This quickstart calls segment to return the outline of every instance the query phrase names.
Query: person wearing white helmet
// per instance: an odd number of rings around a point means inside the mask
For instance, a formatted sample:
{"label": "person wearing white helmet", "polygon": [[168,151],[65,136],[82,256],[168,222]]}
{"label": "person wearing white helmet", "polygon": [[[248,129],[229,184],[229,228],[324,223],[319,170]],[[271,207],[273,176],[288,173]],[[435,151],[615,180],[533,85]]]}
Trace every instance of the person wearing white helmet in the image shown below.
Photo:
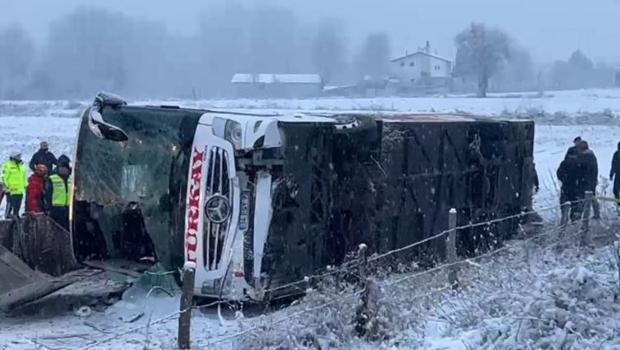
{"label": "person wearing white helmet", "polygon": [[27,177],[26,166],[22,163],[21,152],[16,151],[16,152],[11,153],[10,158],[3,166],[2,173],[2,181],[7,198],[7,207],[6,218],[18,218],[27,185]]}

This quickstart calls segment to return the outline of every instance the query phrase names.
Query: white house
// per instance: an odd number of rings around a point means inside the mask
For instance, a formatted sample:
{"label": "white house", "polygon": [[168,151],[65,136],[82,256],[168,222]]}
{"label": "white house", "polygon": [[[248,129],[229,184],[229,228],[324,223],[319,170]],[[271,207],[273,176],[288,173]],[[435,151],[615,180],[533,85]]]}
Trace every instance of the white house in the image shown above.
{"label": "white house", "polygon": [[231,82],[235,89],[237,97],[246,98],[299,98],[316,97],[321,95],[323,91],[323,80],[320,75],[316,74],[246,74],[238,73],[233,76]]}
{"label": "white house", "polygon": [[431,52],[430,42],[427,42],[426,46],[413,53],[391,60],[391,77],[398,79],[400,86],[423,87],[447,87],[450,85],[452,73],[452,61]]}

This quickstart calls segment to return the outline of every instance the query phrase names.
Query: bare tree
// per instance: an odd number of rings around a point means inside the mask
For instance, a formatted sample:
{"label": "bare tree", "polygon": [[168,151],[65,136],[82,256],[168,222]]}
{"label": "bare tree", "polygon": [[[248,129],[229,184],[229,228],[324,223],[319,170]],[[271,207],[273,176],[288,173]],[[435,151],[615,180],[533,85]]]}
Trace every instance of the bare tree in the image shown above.
{"label": "bare tree", "polygon": [[375,33],[368,36],[362,46],[356,58],[358,76],[362,78],[365,76],[369,76],[375,79],[381,78],[389,72],[389,60],[391,52],[391,49],[389,37],[384,33]]}
{"label": "bare tree", "polygon": [[233,1],[221,6],[210,7],[210,11],[203,14],[200,28],[198,48],[201,58],[200,74],[203,78],[203,87],[208,95],[225,95],[231,93],[230,80],[235,73],[293,73],[308,72],[312,70],[311,59],[311,43],[314,36],[312,32],[304,33],[300,24],[293,12],[283,8],[274,6],[258,5],[249,7]]}
{"label": "bare tree", "polygon": [[[124,13],[94,6],[80,6],[50,23],[48,40],[42,47],[36,61],[32,58],[36,52],[28,35],[20,27],[0,31],[0,97],[9,95],[8,86],[13,91],[28,92],[26,97],[47,98],[86,98],[100,90],[110,90],[124,95],[129,98],[156,97],[187,97],[226,96],[233,91],[230,81],[234,73],[307,73],[319,71],[329,80],[344,78],[347,70],[346,47],[343,28],[338,22],[326,20],[313,27],[300,22],[293,12],[281,7],[265,5],[249,5],[232,0],[210,8],[202,15],[198,31],[192,35],[177,35],[169,33],[164,23],[132,17]],[[387,37],[369,41],[364,53],[364,65],[371,68],[367,74],[382,70],[388,59],[389,45]],[[19,87],[14,81],[24,82]]]}
{"label": "bare tree", "polygon": [[572,88],[573,82],[571,65],[565,61],[559,60],[554,62],[550,72],[551,87],[558,90],[563,89]]}
{"label": "bare tree", "polygon": [[165,28],[159,23],[135,19],[123,14],[96,7],[79,7],[51,24],[49,37],[44,54],[42,71],[47,73],[54,86],[49,97],[74,97],[81,98],[89,96],[100,90],[107,90],[131,96],[153,96],[170,94],[166,87],[174,84],[174,80],[182,79],[184,76],[174,76],[167,73],[173,71],[173,66],[163,64],[167,52],[163,46],[167,39]]}
{"label": "bare tree", "polygon": [[20,97],[20,91],[31,72],[35,53],[35,47],[32,39],[23,27],[16,25],[11,25],[0,31],[0,97],[11,98]]}
{"label": "bare tree", "polygon": [[200,58],[200,68],[197,74],[203,80],[199,83],[206,95],[211,96],[227,95],[230,91],[226,91],[230,88],[230,80],[234,73],[250,72],[250,61],[252,56],[248,48],[248,39],[250,31],[251,14],[245,7],[235,2],[228,2],[224,5],[215,5],[210,7],[210,11],[202,15],[199,30],[197,48]]}
{"label": "bare tree", "polygon": [[575,67],[576,68],[585,71],[589,71],[594,69],[594,63],[580,50],[575,50],[571,55],[568,61],[568,63]]}
{"label": "bare tree", "polygon": [[559,89],[573,89],[599,87],[607,87],[611,85],[612,80],[611,78],[613,70],[612,68],[600,63],[596,65],[580,50],[576,50],[571,55],[567,61],[556,61],[551,70],[551,80],[554,88]]}
{"label": "bare tree", "polygon": [[249,32],[249,42],[248,53],[250,54],[247,59],[253,73],[292,73],[300,70],[297,64],[300,52],[298,50],[299,40],[298,35],[299,29],[297,17],[290,10],[278,7],[265,6],[254,9],[250,23]]}
{"label": "bare tree", "polygon": [[458,34],[455,38],[457,53],[455,67],[455,74],[462,76],[468,76],[477,78],[479,97],[486,97],[489,84],[489,79],[499,71],[504,63],[510,56],[510,39],[505,33],[498,29],[488,29],[484,24],[478,23],[472,23],[469,28]]}
{"label": "bare tree", "polygon": [[346,67],[345,56],[346,52],[343,26],[337,22],[330,20],[322,20],[319,24],[313,40],[312,51],[313,66],[321,75],[326,83],[333,81],[336,76],[340,75],[344,72]]}
{"label": "bare tree", "polygon": [[513,42],[510,47],[510,55],[501,69],[491,80],[498,88],[505,90],[524,90],[533,89],[538,87],[536,75],[534,71],[534,65],[530,53],[524,48],[518,45]]}

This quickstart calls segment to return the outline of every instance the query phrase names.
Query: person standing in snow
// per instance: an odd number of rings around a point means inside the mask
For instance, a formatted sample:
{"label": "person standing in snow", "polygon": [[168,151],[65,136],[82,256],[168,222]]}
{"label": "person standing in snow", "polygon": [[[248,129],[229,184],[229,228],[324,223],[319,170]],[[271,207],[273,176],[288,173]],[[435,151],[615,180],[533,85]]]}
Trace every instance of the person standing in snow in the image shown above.
{"label": "person standing in snow", "polygon": [[49,145],[47,141],[42,141],[40,144],[40,148],[33,156],[29,164],[30,169],[34,172],[37,164],[41,164],[45,165],[50,172],[56,164],[57,165],[58,161],[53,153],[49,151]]}
{"label": "person standing in snow", "polygon": [[48,205],[48,211],[49,215],[54,221],[67,230],[69,230],[69,207],[71,199],[70,196],[71,180],[70,182],[71,168],[68,162],[63,161],[58,163],[55,173],[49,176],[45,190],[46,198],[46,202]]}
{"label": "person standing in snow", "polygon": [[573,141],[573,146],[569,147],[569,148],[567,151],[565,158],[568,157],[569,152],[573,151],[577,151],[578,150],[578,146],[582,139],[580,136],[577,136]]}
{"label": "person standing in snow", "polygon": [[571,220],[575,221],[580,218],[583,206],[580,200],[584,198],[585,194],[585,186],[584,179],[586,175],[585,167],[576,148],[570,148],[566,157],[561,163],[556,174],[561,183],[561,189],[560,204],[571,202]]}
{"label": "person standing in snow", "polygon": [[620,141],[617,145],[617,151],[613,154],[612,162],[609,179],[614,181],[613,188],[613,194],[616,199],[618,208],[620,211],[620,175],[620,159]]}
{"label": "person standing in snow", "polygon": [[[596,188],[598,184],[598,165],[597,158],[594,153],[589,147],[587,141],[583,140],[577,145],[579,153],[579,157],[582,157],[585,168],[585,176],[584,180],[585,186],[585,191],[591,191],[595,197],[596,195]],[[591,203],[593,211],[593,219],[600,219],[600,207],[598,202],[594,196]]]}
{"label": "person standing in snow", "polygon": [[21,159],[21,153],[15,152],[11,154],[9,161],[8,161],[3,165],[2,174],[2,181],[5,187],[5,192],[7,193],[8,203],[6,215],[6,219],[13,217],[19,217],[20,208],[26,190],[27,180],[26,168]]}
{"label": "person standing in snow", "polygon": [[45,202],[45,190],[48,172],[47,167],[43,164],[37,164],[35,170],[28,180],[28,185],[26,195],[26,212],[34,214],[39,214],[44,213],[47,206]]}
{"label": "person standing in snow", "polygon": [[71,161],[69,157],[63,154],[59,156],[58,159],[57,163],[58,163],[57,167],[51,172],[56,173],[58,172],[58,166],[62,164],[63,164],[69,167],[70,169],[70,165]]}

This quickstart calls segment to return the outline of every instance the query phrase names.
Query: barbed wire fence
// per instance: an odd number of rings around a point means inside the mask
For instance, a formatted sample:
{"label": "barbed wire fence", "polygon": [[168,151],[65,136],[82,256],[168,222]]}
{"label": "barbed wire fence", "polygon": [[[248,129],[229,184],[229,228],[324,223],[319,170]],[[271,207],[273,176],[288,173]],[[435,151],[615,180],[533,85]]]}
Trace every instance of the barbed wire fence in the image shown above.
{"label": "barbed wire fence", "polygon": [[[480,267],[477,262],[511,250],[521,248],[528,263],[531,256],[529,252],[533,243],[544,239],[553,238],[551,244],[538,243],[539,247],[544,245],[544,249],[555,247],[564,242],[570,242],[574,238],[579,238],[579,245],[586,246],[591,245],[589,208],[593,199],[616,204],[615,199],[595,197],[591,193],[585,199],[524,212],[510,216],[456,226],[456,220],[452,220],[448,229],[406,246],[383,253],[366,256],[366,245],[361,245],[357,258],[340,266],[315,275],[306,276],[302,279],[264,290],[265,295],[286,290],[293,290],[292,296],[317,292],[321,283],[331,278],[337,279],[339,275],[353,276],[358,282],[357,290],[330,294],[328,301],[312,305],[295,305],[290,308],[300,309],[280,317],[273,315],[262,317],[256,324],[237,332],[226,334],[209,339],[197,339],[194,343],[198,349],[220,348],[227,344],[231,345],[243,338],[265,329],[286,323],[306,315],[348,302],[358,301],[360,305],[357,314],[361,312],[371,316],[376,315],[376,310],[369,310],[373,306],[368,299],[368,291],[374,288],[389,289],[424,276],[435,275],[448,270],[444,285],[432,290],[412,296],[410,300],[422,299],[453,291],[460,287],[458,279],[458,269],[463,266]],[[456,260],[456,256],[450,257],[450,249],[455,249],[456,241],[455,236],[461,231],[484,227],[488,227],[511,220],[520,220],[545,211],[560,212],[562,216],[559,222],[551,228],[548,227],[542,232],[525,237],[521,223],[517,224],[521,233],[514,238],[519,239],[477,255]],[[390,278],[385,278],[378,284],[374,275],[368,275],[370,271],[378,272],[370,266],[385,261],[390,257],[418,248],[428,243],[443,240],[445,244],[447,261],[424,270],[395,274]],[[147,324],[116,332],[108,332],[107,337],[92,341],[82,349],[96,348],[128,334],[139,332],[150,326],[174,321],[184,314],[217,306],[228,305],[227,301],[220,300],[203,305],[183,307],[178,311],[152,321]],[[569,218],[570,207],[582,206],[583,212],[579,218]],[[361,321],[362,327],[374,321],[368,318]],[[185,339],[184,348],[189,348],[189,339]],[[175,273],[169,271],[155,273],[165,275]],[[575,228],[570,234],[566,234],[569,227]]]}
{"label": "barbed wire fence", "polygon": [[[480,265],[474,262],[485,259],[509,250],[515,249],[514,245],[507,245],[473,257],[466,258],[450,263],[446,263],[421,271],[413,272],[397,278],[386,280],[379,284],[381,289],[393,287],[426,275],[436,274],[454,267],[465,265],[479,267]],[[333,301],[307,308],[271,321],[268,326],[286,323],[305,314],[323,309],[333,305],[338,301],[342,301],[347,299],[354,300],[362,296],[365,290],[362,289]],[[224,336],[220,338],[206,341],[200,343],[200,347],[204,346],[217,348],[221,344],[240,338],[258,330],[266,328],[266,325],[256,325],[241,332]],[[447,280],[444,285],[431,291],[410,297],[408,300],[411,301],[428,297],[450,291],[455,288],[458,284],[453,281]],[[521,246],[525,245],[543,237],[557,235],[565,231],[565,228],[559,226],[550,230],[531,236],[524,240],[518,241]],[[577,230],[572,235],[557,239],[563,241],[573,236],[581,234],[581,230]],[[573,222],[574,225],[582,225],[588,219],[582,218]],[[486,223],[459,226],[462,228],[468,228],[471,226],[479,226]],[[447,230],[443,236],[451,230]],[[379,259],[372,259],[375,261]]]}

